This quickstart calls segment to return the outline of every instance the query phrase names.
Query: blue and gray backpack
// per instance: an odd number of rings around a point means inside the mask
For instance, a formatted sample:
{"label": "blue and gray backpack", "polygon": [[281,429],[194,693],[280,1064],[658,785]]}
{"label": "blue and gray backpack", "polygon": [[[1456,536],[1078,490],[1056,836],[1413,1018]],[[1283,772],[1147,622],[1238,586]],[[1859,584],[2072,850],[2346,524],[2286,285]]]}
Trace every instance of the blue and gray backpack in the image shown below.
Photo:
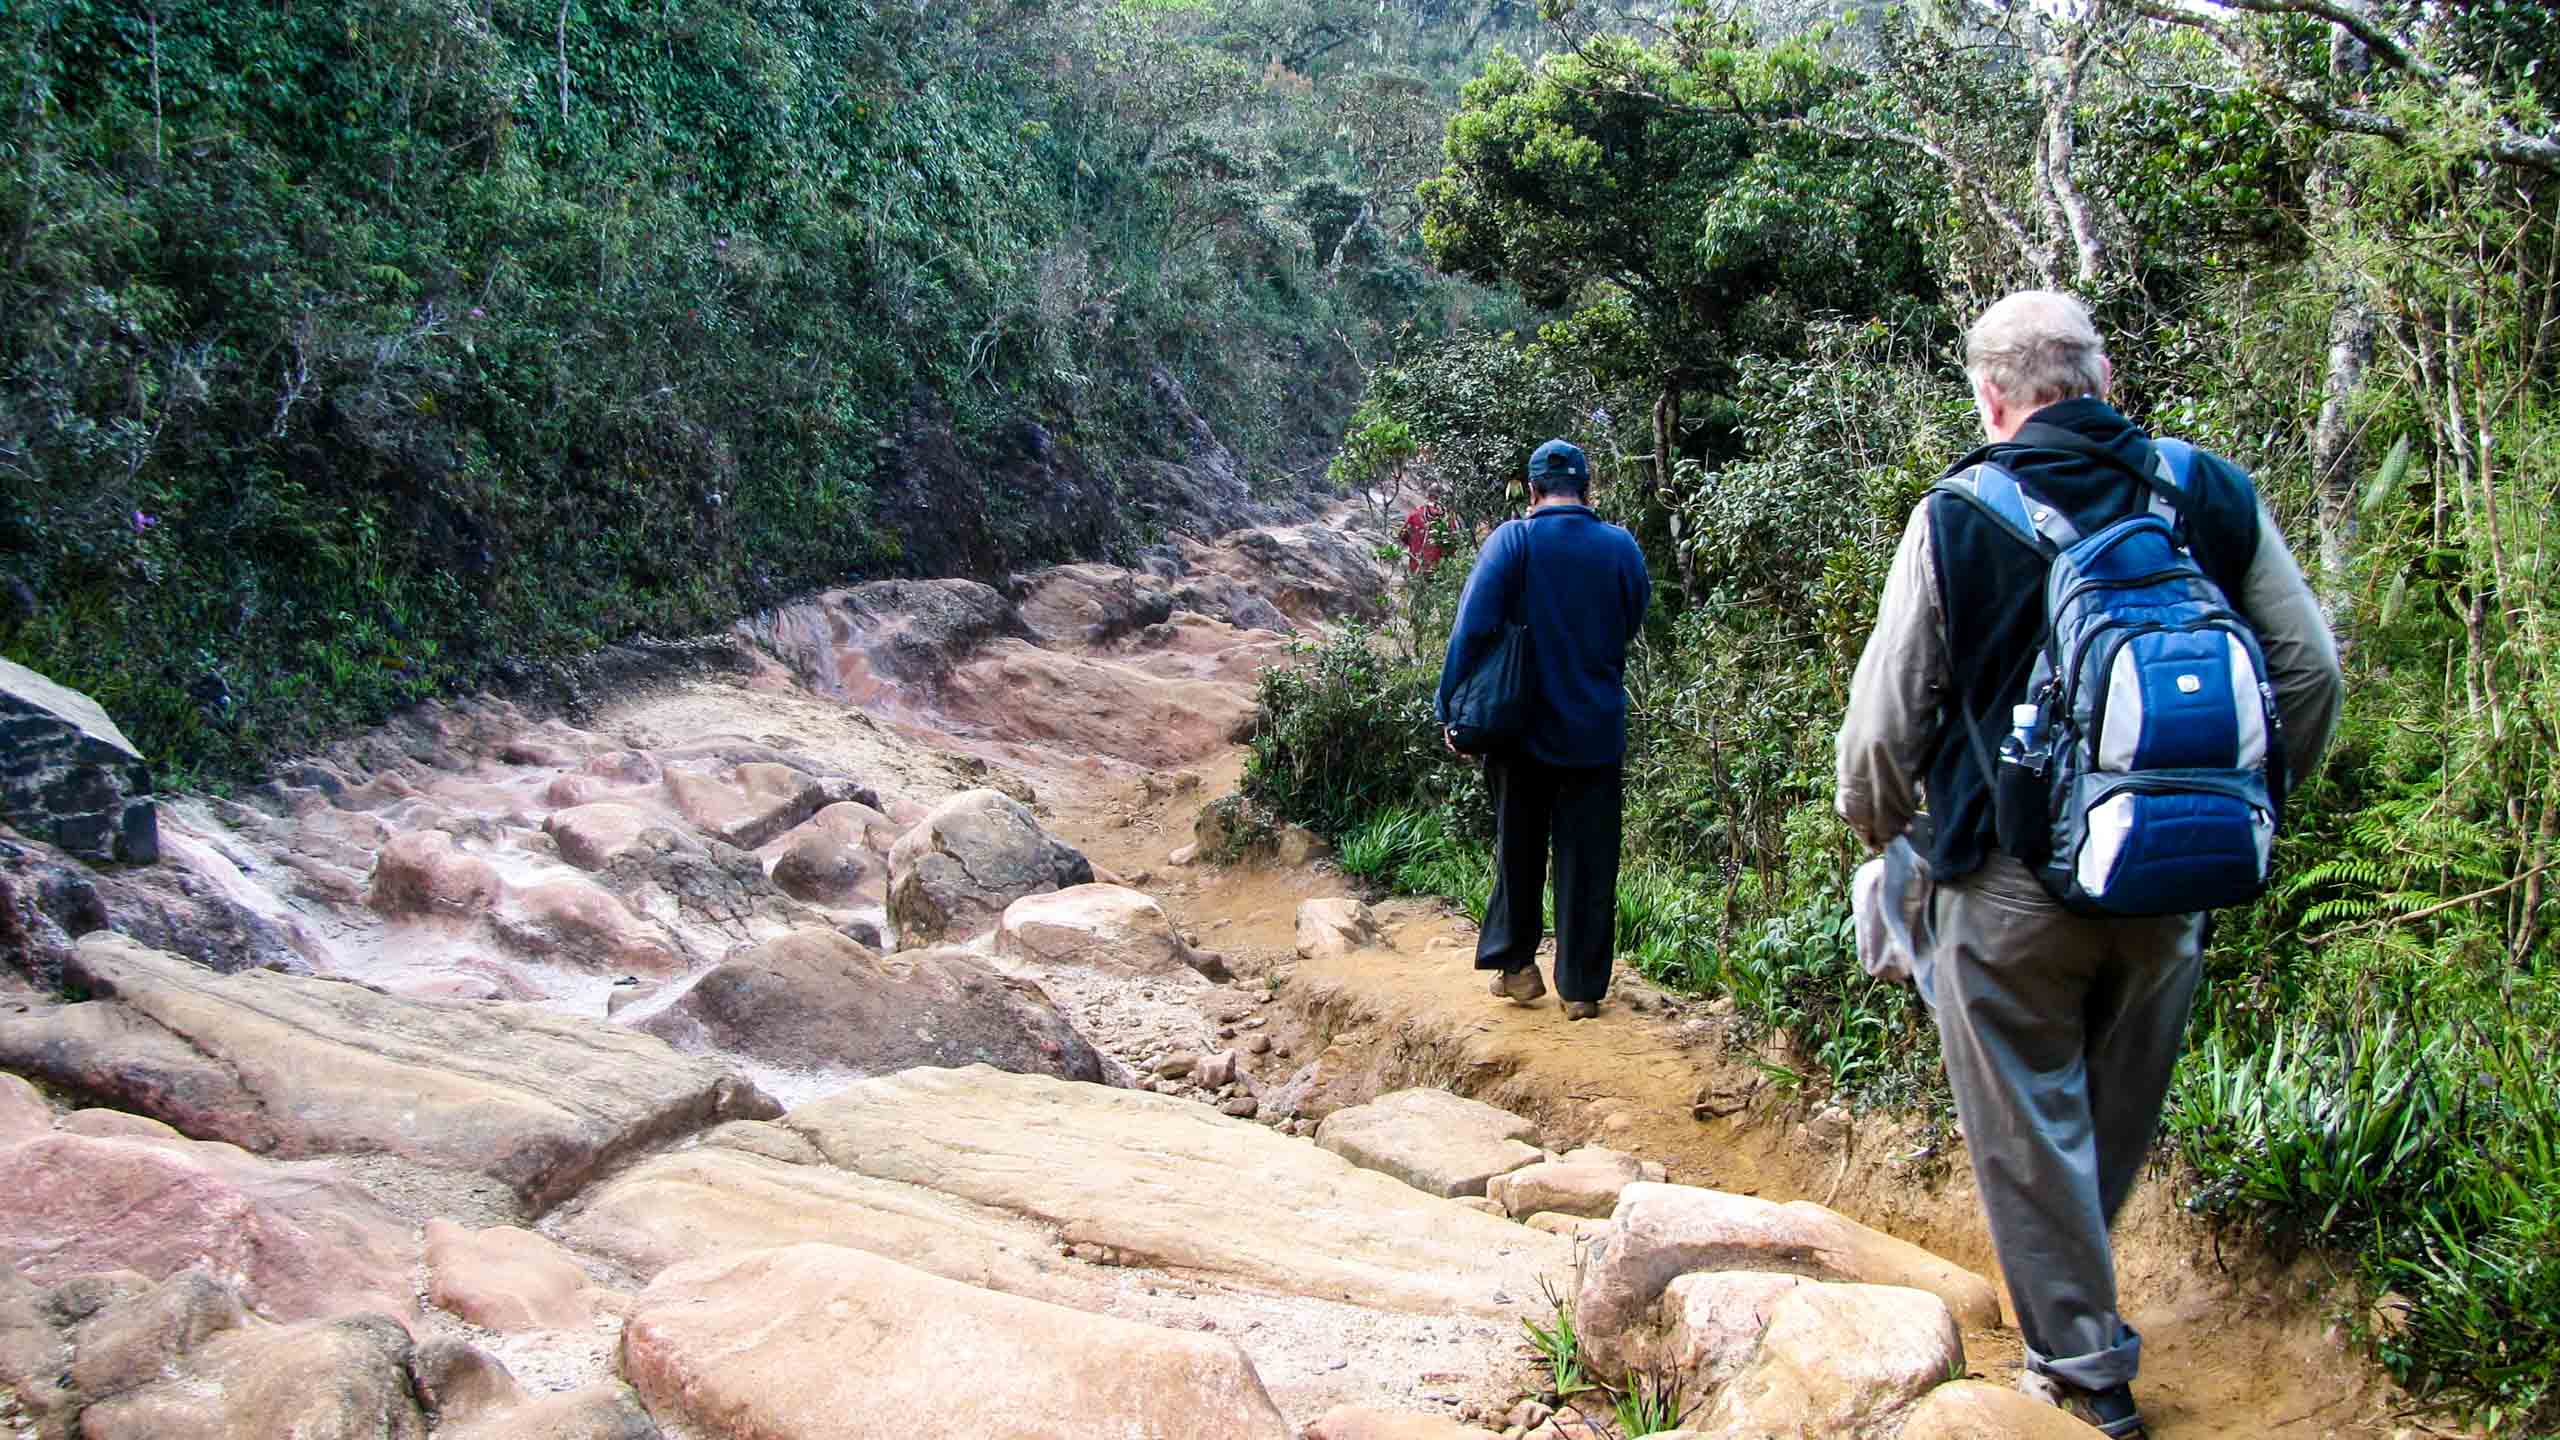
{"label": "blue and gray backpack", "polygon": [[2075,912],[2101,916],[2147,916],[2202,911],[2246,902],[2263,892],[2285,789],[2279,715],[2257,636],[2190,554],[2186,524],[2195,451],[2182,441],[2153,441],[2152,505],[2083,538],[2064,512],[2030,494],[2005,468],[1981,462],[1935,486],[1972,505],[2047,562],[2044,638],[1995,766],[1978,731],[1971,738],[1991,788],[1999,845],[2035,872],[2048,892]]}

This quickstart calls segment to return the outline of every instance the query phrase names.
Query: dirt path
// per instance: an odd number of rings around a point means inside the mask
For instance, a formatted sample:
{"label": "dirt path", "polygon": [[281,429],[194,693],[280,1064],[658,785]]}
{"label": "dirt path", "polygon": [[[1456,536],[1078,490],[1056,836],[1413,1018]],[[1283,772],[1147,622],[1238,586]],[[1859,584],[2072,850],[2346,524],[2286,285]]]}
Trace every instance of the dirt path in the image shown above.
{"label": "dirt path", "polygon": [[[1778,1092],[1748,1057],[1726,1044],[1722,1020],[1707,1005],[1665,994],[1622,971],[1601,1021],[1565,1024],[1551,999],[1528,1009],[1491,999],[1471,965],[1474,925],[1445,907],[1400,899],[1376,907],[1394,948],[1306,962],[1294,956],[1294,912],[1300,899],[1358,892],[1329,866],[1165,869],[1165,856],[1186,840],[1204,799],[1224,792],[1242,770],[1241,750],[1201,767],[1212,782],[1196,795],[1149,799],[1142,788],[1059,811],[1060,832],[1123,873],[1159,872],[1150,888],[1205,941],[1283,968],[1292,976],[1281,992],[1303,1054],[1322,1055],[1330,1090],[1346,1102],[1409,1084],[1441,1085],[1538,1119],[1551,1140],[1602,1143],[1666,1164],[1673,1180],[1783,1200],[1812,1199],[1990,1275],[1998,1273],[1958,1143],[1917,1119],[1818,1117],[1822,1107]],[[2458,1433],[2394,1415],[2391,1387],[2348,1344],[2332,1314],[2344,1284],[2313,1260],[2283,1266],[2224,1245],[2176,1207],[2174,1180],[2157,1171],[2130,1204],[2116,1236],[2129,1318],[2146,1339],[2140,1400],[2161,1440],[2241,1439],[2366,1440]],[[1967,1335],[1967,1354],[1974,1373],[2007,1384],[2023,1361],[2014,1329]]]}

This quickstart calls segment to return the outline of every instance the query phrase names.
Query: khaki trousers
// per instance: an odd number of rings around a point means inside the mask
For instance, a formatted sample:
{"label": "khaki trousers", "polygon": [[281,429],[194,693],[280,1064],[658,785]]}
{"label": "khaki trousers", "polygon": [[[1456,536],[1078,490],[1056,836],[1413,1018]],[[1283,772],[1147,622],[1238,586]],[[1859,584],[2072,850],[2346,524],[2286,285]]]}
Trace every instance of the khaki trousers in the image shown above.
{"label": "khaki trousers", "polygon": [[1976,873],[1938,886],[1934,901],[1935,943],[1926,983],[1977,1184],[2033,1368],[2088,1390],[2129,1382],[2138,1369],[2140,1337],[2119,1315],[2109,1229],[2148,1156],[2201,972],[2201,916],[2092,920],[2062,909],[2018,861],[1996,854]]}

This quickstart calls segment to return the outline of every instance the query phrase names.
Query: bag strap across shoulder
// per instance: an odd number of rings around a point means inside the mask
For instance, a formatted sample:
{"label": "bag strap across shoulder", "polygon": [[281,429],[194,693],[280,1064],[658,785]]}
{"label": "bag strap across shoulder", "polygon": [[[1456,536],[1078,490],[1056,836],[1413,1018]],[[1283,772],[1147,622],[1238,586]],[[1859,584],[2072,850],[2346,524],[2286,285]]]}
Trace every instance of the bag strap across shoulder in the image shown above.
{"label": "bag strap across shoulder", "polygon": [[1510,625],[1525,625],[1525,597],[1531,582],[1534,556],[1534,520],[1525,516],[1520,520],[1522,553],[1520,578],[1510,597]]}

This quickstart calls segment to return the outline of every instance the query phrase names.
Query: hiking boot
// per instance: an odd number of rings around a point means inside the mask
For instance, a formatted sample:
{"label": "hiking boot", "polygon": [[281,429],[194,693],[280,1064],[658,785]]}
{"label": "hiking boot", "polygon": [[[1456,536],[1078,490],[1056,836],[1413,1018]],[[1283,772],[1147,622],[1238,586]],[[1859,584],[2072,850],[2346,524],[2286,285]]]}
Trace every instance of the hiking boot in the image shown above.
{"label": "hiking boot", "polygon": [[2147,1440],[2147,1434],[2128,1385],[2121,1384],[2097,1391],[2084,1390],[2038,1371],[2022,1372],[2015,1387],[2022,1393],[2067,1412],[2087,1423],[2112,1440]]}
{"label": "hiking boot", "polygon": [[1596,1018],[1600,1012],[1600,1003],[1596,1001],[1571,1001],[1563,1003],[1562,1010],[1564,1018],[1570,1021]]}
{"label": "hiking boot", "polygon": [[1498,972],[1491,983],[1490,993],[1496,997],[1508,999],[1518,1004],[1529,1005],[1546,995],[1546,985],[1537,967],[1533,964],[1518,969]]}

